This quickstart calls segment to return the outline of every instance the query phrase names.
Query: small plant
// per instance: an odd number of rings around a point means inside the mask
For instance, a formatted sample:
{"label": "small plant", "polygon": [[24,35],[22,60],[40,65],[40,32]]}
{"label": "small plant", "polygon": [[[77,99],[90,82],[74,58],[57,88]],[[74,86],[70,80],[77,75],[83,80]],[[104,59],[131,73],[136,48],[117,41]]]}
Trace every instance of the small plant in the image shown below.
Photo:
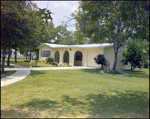
{"label": "small plant", "polygon": [[30,62],[30,59],[25,59],[24,62]]}
{"label": "small plant", "polygon": [[103,66],[107,66],[107,61],[105,57],[103,56],[105,55],[99,54],[98,53],[97,57],[94,57],[95,63],[99,64],[97,65],[101,64],[102,66],[102,70],[103,68]]}
{"label": "small plant", "polygon": [[53,58],[51,57],[49,57],[45,59],[46,63],[52,63],[53,62]]}

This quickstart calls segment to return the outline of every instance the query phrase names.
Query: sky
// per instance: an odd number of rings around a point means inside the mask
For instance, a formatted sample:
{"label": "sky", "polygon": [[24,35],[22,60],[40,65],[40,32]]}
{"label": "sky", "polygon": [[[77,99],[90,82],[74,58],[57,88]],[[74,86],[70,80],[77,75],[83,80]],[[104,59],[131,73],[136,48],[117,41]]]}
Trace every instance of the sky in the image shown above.
{"label": "sky", "polygon": [[[59,25],[63,25],[62,22],[62,21],[66,21],[65,22],[69,20],[68,17],[71,18],[73,18],[69,15],[72,13],[78,8],[79,3],[78,2],[80,1],[34,1],[32,2],[36,3],[39,8],[44,9],[42,8],[47,8],[48,5],[48,10],[49,10],[53,13],[55,14],[51,14],[52,18],[53,18],[53,22],[56,28]],[[73,21],[69,22],[67,29],[68,30],[76,31],[74,30],[76,30],[74,25],[76,22],[76,20],[71,20]]]}

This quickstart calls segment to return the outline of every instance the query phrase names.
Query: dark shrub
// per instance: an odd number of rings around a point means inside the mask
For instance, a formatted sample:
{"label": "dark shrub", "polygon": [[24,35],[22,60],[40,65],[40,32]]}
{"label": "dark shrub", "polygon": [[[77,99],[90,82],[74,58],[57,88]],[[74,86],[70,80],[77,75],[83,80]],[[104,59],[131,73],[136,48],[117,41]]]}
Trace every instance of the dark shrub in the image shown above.
{"label": "dark shrub", "polygon": [[30,62],[30,59],[25,59],[24,62]]}
{"label": "dark shrub", "polygon": [[53,58],[51,57],[49,57],[45,59],[46,63],[52,63],[53,62]]}

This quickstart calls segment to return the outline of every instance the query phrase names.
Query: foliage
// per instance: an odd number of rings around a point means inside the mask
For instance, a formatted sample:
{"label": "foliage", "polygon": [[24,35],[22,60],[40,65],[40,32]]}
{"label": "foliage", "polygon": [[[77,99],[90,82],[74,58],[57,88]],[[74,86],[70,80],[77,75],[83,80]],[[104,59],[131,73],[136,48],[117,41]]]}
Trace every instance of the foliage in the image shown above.
{"label": "foliage", "polygon": [[145,40],[149,39],[149,1],[81,1],[78,8],[75,13],[71,14],[77,21],[76,28],[78,29],[80,28],[81,33],[85,36],[83,37],[88,37],[91,41],[93,43],[99,43],[106,42],[113,43],[114,47],[114,59],[113,70],[117,69],[116,68],[118,52],[119,48],[126,43],[130,41],[130,39],[140,39]]}
{"label": "foliage", "polygon": [[101,64],[102,66],[103,69],[103,66],[107,66],[107,61],[105,57],[103,56],[105,55],[99,54],[98,53],[97,57],[94,57],[95,63],[99,64],[97,65]]}
{"label": "foliage", "polygon": [[46,63],[52,63],[53,62],[53,58],[51,57],[49,57],[45,59]]}
{"label": "foliage", "polygon": [[30,59],[25,59],[24,62],[30,62]]}
{"label": "foliage", "polygon": [[127,50],[125,51],[124,49],[123,54],[124,59],[121,60],[121,63],[124,65],[130,64],[131,68],[131,72],[132,70],[132,69],[136,67],[137,66],[141,68],[142,68],[142,66],[145,60],[146,60],[145,56],[145,52],[143,50],[142,46],[141,46],[136,42],[131,42],[133,43],[129,43],[127,46]]}
{"label": "foliage", "polygon": [[[37,47],[35,45],[35,40],[33,40],[34,36],[33,33],[34,35],[37,31],[37,27],[39,19],[36,15],[35,12],[32,2],[24,1],[2,1],[1,10],[1,32],[1,48],[2,46],[4,53],[8,46],[16,50],[21,49],[27,49],[24,47],[28,47],[28,49],[33,49],[33,47]],[[4,62],[5,58],[3,55],[2,66],[2,72],[4,72]],[[16,62],[16,57],[15,60]]]}
{"label": "foliage", "polygon": [[148,68],[149,64],[149,63],[150,62],[146,61],[145,60],[143,68]]}

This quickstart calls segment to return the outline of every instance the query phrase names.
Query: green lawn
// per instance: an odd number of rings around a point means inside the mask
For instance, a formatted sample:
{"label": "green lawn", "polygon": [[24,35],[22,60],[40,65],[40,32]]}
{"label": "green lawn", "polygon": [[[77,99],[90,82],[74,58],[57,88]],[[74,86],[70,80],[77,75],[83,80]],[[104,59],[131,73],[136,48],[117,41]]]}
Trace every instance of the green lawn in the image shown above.
{"label": "green lawn", "polygon": [[[5,71],[5,73],[1,73],[1,78],[3,78],[12,74],[16,72],[17,71]],[[13,66],[9,66],[5,65],[5,68],[15,68]],[[1,63],[0,66],[1,68]]]}
{"label": "green lawn", "polygon": [[99,74],[99,70],[95,69],[87,69],[85,70],[72,70],[38,71],[32,71],[30,75],[25,79],[11,85],[6,86],[1,88],[1,117],[12,117],[16,118],[20,117],[40,117],[44,118],[68,117],[114,117],[132,117],[136,117],[140,118],[149,117],[149,69],[136,70],[132,72],[128,71],[123,71],[131,75],[129,76]]}
{"label": "green lawn", "polygon": [[[24,66],[30,67],[30,62],[24,62],[25,59],[23,58],[17,58],[17,63],[15,63],[15,58],[10,58],[10,64],[14,64]],[[53,65],[44,63],[37,62],[37,67],[53,67]],[[33,60],[33,67],[36,67],[36,60]],[[7,62],[7,59],[4,61]]]}
{"label": "green lawn", "polygon": [[1,73],[1,78],[3,78],[12,74],[16,72],[17,71],[5,71],[5,73]]}

